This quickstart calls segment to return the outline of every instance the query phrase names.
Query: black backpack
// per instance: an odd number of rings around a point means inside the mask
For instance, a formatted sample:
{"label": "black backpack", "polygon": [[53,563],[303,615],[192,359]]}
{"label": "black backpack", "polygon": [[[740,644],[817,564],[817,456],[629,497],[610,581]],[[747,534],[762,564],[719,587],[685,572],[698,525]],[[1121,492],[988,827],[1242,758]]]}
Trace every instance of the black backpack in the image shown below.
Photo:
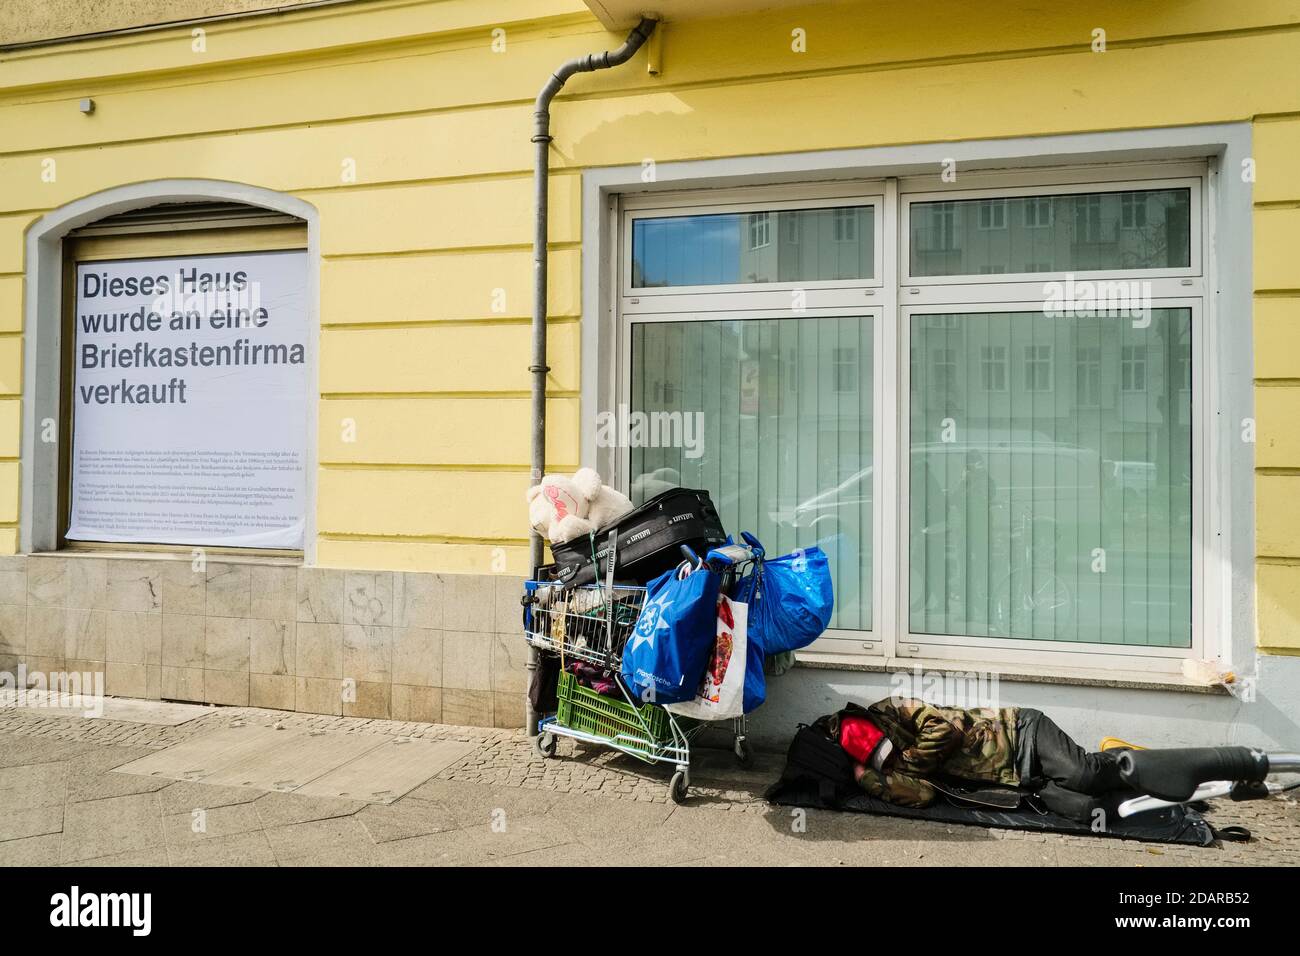
{"label": "black backpack", "polygon": [[853,761],[829,730],[830,717],[822,717],[812,725],[800,724],[788,750],[786,767],[777,783],[767,790],[766,798],[773,803],[801,803],[814,797],[819,804],[828,808],[835,808],[848,795],[856,791],[853,775]]}

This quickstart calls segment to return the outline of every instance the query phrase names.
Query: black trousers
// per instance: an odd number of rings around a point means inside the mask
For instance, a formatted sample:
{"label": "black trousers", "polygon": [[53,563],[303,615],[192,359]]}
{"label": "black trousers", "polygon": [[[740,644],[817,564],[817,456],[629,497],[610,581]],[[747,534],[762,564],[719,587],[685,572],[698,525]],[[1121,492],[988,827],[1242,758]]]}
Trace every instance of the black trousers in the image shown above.
{"label": "black trousers", "polygon": [[1038,793],[1049,809],[1075,819],[1086,820],[1102,802],[1096,799],[1126,788],[1119,776],[1117,755],[1109,752],[1087,752],[1048,717],[1037,710],[1021,708],[1017,722],[1017,767],[1023,787]]}

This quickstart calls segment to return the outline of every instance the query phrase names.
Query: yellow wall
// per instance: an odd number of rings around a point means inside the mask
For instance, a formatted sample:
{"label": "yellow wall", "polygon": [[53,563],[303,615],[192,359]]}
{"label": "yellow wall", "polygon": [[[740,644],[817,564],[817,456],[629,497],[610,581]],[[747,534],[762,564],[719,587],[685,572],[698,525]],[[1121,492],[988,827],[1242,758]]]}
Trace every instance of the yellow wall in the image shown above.
{"label": "yellow wall", "polygon": [[[17,517],[23,229],[45,211],[104,188],[159,177],[209,177],[292,192],[320,210],[322,251],[319,562],[336,566],[488,570],[495,556],[523,572],[527,433],[531,103],[540,83],[561,60],[621,41],[601,29],[579,0],[380,0],[208,26],[205,52],[194,52],[188,28],[15,52],[0,62],[0,548],[13,548]],[[1300,407],[1300,180],[1300,2],[1276,0],[1227,5],[1218,0],[1107,0],[1085,5],[949,0],[877,0],[666,26],[661,77],[649,77],[640,58],[618,71],[577,77],[555,107],[553,184],[549,467],[571,469],[578,460],[580,169],[591,166],[903,143],[1251,120],[1256,136],[1255,255],[1261,645],[1281,652],[1300,646],[1300,520],[1300,440],[1290,426]],[[338,438],[345,417],[359,423],[355,444]],[[807,33],[807,53],[790,50],[795,27]],[[1089,49],[1095,28],[1106,29],[1106,53]],[[506,51],[492,52],[492,29],[506,30]],[[91,117],[75,108],[82,95],[97,100]],[[505,289],[506,312],[491,310],[495,289]],[[346,160],[355,160],[357,182],[342,180]],[[56,163],[53,183],[40,178],[47,159]]]}

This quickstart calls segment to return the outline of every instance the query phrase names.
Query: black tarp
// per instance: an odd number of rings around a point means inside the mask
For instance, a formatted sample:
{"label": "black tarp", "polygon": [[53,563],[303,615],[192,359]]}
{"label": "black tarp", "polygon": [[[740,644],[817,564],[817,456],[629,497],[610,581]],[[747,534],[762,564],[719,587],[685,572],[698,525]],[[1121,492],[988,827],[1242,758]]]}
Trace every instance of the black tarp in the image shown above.
{"label": "black tarp", "polygon": [[1137,840],[1147,842],[1209,846],[1215,842],[1214,830],[1200,813],[1184,805],[1146,812],[1130,818],[1120,818],[1115,814],[1108,814],[1105,827],[1095,830],[1089,825],[1049,812],[1042,812],[1026,804],[1014,810],[958,805],[946,797],[925,808],[912,808],[896,806],[861,793],[852,794],[831,805],[822,800],[816,787],[800,782],[783,782],[773,787],[767,794],[768,801],[780,805],[830,809],[974,826]]}

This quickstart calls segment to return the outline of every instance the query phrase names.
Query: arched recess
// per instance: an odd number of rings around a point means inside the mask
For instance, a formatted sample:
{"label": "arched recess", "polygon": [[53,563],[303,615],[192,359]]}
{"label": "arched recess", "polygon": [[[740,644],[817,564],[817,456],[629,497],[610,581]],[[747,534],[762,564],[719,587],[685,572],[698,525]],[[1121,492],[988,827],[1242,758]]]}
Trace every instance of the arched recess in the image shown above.
{"label": "arched recess", "polygon": [[[57,442],[42,441],[43,422],[59,422],[61,383],[63,240],[71,231],[121,213],[165,203],[235,202],[292,216],[307,224],[309,270],[309,326],[319,331],[319,217],[312,204],[280,192],[234,182],[199,179],[166,179],[115,187],[73,201],[42,216],[27,229],[24,319],[23,417],[21,479],[20,549],[26,553],[56,550],[59,540],[58,517],[59,458]],[[315,564],[317,429],[319,389],[319,332],[307,338],[308,383],[305,492],[304,564]]]}

